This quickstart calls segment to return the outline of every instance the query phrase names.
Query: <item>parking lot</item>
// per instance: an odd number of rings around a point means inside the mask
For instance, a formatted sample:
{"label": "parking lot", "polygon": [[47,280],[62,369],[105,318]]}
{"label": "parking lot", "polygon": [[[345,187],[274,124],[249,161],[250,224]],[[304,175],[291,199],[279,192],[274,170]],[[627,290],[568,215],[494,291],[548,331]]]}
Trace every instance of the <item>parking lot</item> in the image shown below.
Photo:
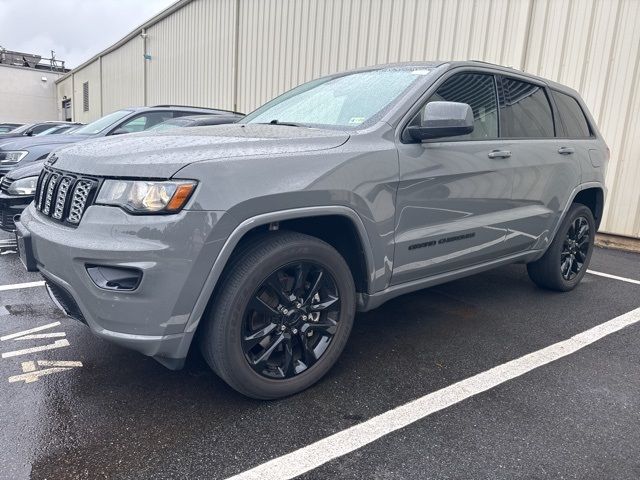
{"label": "parking lot", "polygon": [[[251,401],[234,392],[210,372],[198,354],[192,354],[184,370],[172,372],[143,356],[95,338],[84,326],[61,315],[48,297],[36,274],[26,274],[15,254],[0,255],[0,477],[8,479],[119,478],[224,478],[243,473],[243,478],[290,477],[303,472],[302,478],[640,478],[640,322],[640,264],[638,255],[597,248],[590,270],[623,277],[619,280],[589,273],[577,290],[563,295],[537,289],[528,279],[523,265],[509,266],[395,299],[373,312],[358,315],[349,344],[335,368],[319,384],[296,396],[276,402]],[[604,326],[571,344],[566,340],[600,325]],[[612,328],[608,322],[618,316],[626,322]]]}

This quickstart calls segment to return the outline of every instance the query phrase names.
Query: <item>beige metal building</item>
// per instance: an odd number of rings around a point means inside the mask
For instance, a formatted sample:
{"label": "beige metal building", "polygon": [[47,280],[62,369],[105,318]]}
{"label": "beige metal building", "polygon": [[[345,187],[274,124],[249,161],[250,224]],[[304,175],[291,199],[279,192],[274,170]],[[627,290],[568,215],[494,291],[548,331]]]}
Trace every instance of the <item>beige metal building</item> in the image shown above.
{"label": "beige metal building", "polygon": [[185,104],[249,111],[292,86],[322,75],[359,66],[407,60],[452,59],[477,59],[511,66],[567,84],[581,92],[596,119],[613,153],[608,172],[608,201],[601,231],[640,239],[640,27],[640,0],[180,0],[103,52],[95,56],[58,81],[58,106],[64,97],[72,99],[73,120],[88,122],[118,108],[132,105]]}

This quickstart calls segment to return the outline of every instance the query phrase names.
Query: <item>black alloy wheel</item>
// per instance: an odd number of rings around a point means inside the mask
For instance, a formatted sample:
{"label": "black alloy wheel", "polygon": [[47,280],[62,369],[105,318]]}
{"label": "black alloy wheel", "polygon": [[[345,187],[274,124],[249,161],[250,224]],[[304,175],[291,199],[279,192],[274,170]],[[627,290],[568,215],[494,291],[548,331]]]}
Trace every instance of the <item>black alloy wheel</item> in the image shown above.
{"label": "black alloy wheel", "polygon": [[274,379],[288,379],[300,374],[313,366],[325,352],[336,333],[340,314],[340,299],[336,284],[330,273],[321,266],[308,261],[293,263],[280,268],[268,277],[257,289],[247,307],[244,317],[242,345],[245,356],[251,367],[262,376]]}
{"label": "black alloy wheel", "polygon": [[593,251],[596,228],[596,224],[593,213],[589,207],[578,203],[573,203],[558,228],[557,232],[551,243],[542,257],[526,265],[530,277],[538,286],[552,290],[565,292],[574,289],[581,281],[587,270]]}
{"label": "black alloy wheel", "polygon": [[564,279],[568,281],[573,280],[581,271],[587,259],[590,247],[590,233],[589,223],[585,217],[580,216],[573,221],[566,235],[561,254],[561,273]]}

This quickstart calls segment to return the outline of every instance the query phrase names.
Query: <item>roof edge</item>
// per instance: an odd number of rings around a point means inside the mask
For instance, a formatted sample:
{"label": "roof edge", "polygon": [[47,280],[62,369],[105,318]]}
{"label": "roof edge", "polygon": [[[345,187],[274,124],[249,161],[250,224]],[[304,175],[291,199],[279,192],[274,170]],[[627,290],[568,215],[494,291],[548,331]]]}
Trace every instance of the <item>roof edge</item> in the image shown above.
{"label": "roof edge", "polygon": [[73,75],[75,71],[79,71],[95,61],[117,49],[140,34],[142,29],[146,29],[154,25],[182,8],[194,0],[178,0],[145,22],[141,24],[134,29],[118,41],[110,46],[91,57],[87,60],[57,79],[54,84],[58,84]]}

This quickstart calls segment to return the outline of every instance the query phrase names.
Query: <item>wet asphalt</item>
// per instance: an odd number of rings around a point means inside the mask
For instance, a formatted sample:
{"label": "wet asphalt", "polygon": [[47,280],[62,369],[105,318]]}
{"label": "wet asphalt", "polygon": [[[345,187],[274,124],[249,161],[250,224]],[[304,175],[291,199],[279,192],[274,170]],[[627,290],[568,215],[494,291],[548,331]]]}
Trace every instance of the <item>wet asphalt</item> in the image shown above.
{"label": "wet asphalt", "polygon": [[[567,338],[640,306],[640,286],[588,274],[577,290],[563,295],[537,289],[528,279],[524,265],[513,265],[398,298],[371,312],[358,315],[350,341],[338,364],[318,385],[296,396],[275,402],[257,402],[238,395],[210,372],[197,352],[193,352],[184,371],[168,371],[153,360],[95,338],[84,326],[59,314],[42,287],[0,291],[0,337],[58,321],[60,325],[42,332],[64,332],[70,346],[0,359],[0,479],[70,479],[225,478],[299,448],[458,381]],[[640,324],[634,324],[572,354],[430,416],[304,475],[305,479],[492,478],[640,478]],[[590,268],[640,281],[640,255],[597,248]],[[82,366],[44,376],[31,383],[9,382],[9,378],[23,373],[23,361],[81,361]],[[16,255],[0,255],[0,285],[37,281],[38,275],[25,273]],[[1,353],[52,343],[58,338],[1,341]]]}

